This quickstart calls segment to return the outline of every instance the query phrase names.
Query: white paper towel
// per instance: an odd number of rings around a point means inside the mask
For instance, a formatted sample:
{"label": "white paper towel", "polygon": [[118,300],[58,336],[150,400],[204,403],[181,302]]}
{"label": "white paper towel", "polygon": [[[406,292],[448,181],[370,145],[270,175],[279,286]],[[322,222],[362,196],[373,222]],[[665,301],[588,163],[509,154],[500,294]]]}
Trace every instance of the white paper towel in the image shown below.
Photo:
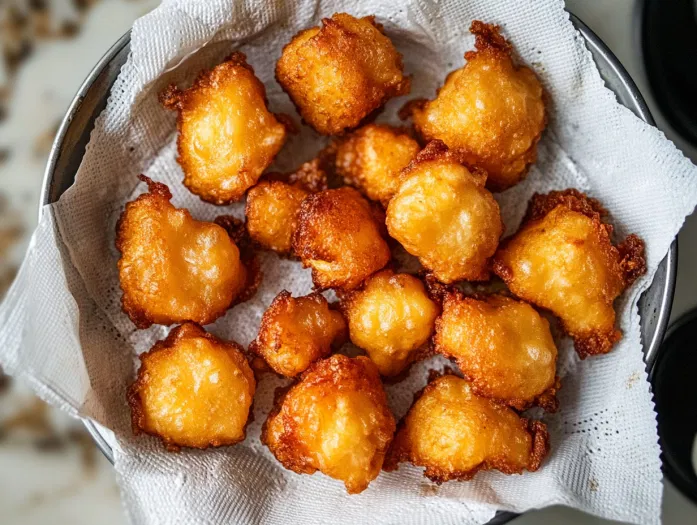
{"label": "white paper towel", "polygon": [[[109,104],[97,122],[75,183],[57,203],[45,207],[24,264],[0,311],[0,361],[7,372],[28,379],[41,397],[75,415],[93,418],[116,433],[115,466],[127,513],[134,523],[484,523],[498,509],[520,511],[555,504],[569,505],[611,519],[650,524],[660,521],[661,474],[653,405],[643,365],[636,304],[684,220],[697,202],[697,169],[660,133],[620,106],[605,87],[582,40],[570,22],[561,0],[522,0],[511,3],[491,0],[325,1],[167,0],[157,9],[134,23],[131,54],[112,90]],[[280,380],[266,375],[260,382],[246,442],[216,450],[167,453],[152,437],[133,438],[124,394],[135,373],[135,356],[166,335],[164,326],[138,332],[121,311],[114,243],[114,225],[125,203],[144,190],[135,177],[142,172],[171,186],[175,205],[188,207],[196,218],[209,219],[226,212],[242,217],[242,205],[219,208],[201,201],[182,186],[182,172],[176,163],[174,115],[159,106],[156,95],[170,82],[189,83],[200,69],[211,66],[235,49],[241,49],[266,87],[272,111],[298,115],[272,76],[283,45],[298,31],[339,10],[359,16],[375,14],[404,56],[406,72],[413,75],[412,94],[390,102],[378,121],[397,123],[396,112],[408,97],[431,96],[449,71],[462,65],[464,52],[474,45],[468,29],[473,18],[500,24],[521,59],[536,70],[550,96],[550,122],[539,148],[538,160],[523,183],[498,196],[509,233],[516,229],[532,193],[574,186],[600,199],[611,212],[619,239],[634,231],[646,241],[648,272],[618,302],[618,321],[625,337],[609,355],[578,361],[568,340],[560,341],[561,411],[544,417],[551,431],[552,453],[540,471],[513,477],[485,471],[469,482],[450,482],[438,487],[421,476],[421,470],[404,465],[396,473],[384,473],[361,495],[347,496],[341,483],[319,474],[299,476],[283,469],[259,442],[259,431]],[[263,254],[264,282],[254,300],[234,308],[209,328],[214,333],[247,345],[255,336],[262,311],[283,287],[299,295],[311,290],[310,273],[294,262]],[[293,136],[278,157],[275,168],[288,171],[311,157],[325,142],[305,126],[299,136]],[[430,362],[414,367],[407,381],[386,387],[396,417],[405,414],[415,390],[423,386]]]}

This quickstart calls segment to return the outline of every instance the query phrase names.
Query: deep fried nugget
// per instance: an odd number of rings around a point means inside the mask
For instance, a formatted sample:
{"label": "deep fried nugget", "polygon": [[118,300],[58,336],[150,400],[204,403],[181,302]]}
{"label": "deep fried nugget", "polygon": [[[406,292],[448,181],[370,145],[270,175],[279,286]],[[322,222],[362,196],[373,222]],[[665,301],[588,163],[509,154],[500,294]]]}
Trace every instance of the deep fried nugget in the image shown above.
{"label": "deep fried nugget", "polygon": [[390,98],[408,93],[411,81],[403,75],[402,58],[388,37],[384,35],[382,26],[371,16],[358,19],[345,13],[338,13],[322,20],[323,27],[315,27],[300,32],[285,46],[276,66],[276,78],[295,104],[304,121],[322,135],[341,134],[345,129],[356,127],[367,116],[379,108]]}
{"label": "deep fried nugget", "polygon": [[343,177],[345,183],[356,187],[371,200],[380,202],[385,206],[396,192],[400,183],[399,173],[416,155],[420,148],[417,142],[402,130],[385,125],[375,124],[368,124],[337,143],[335,167],[339,176]]}
{"label": "deep fried nugget", "polygon": [[484,188],[486,176],[477,170],[473,172],[462,166],[441,141],[431,141],[401,174],[403,181],[397,192],[388,205],[386,223],[390,235],[398,241],[442,282],[449,283],[459,280],[486,280],[488,276],[488,260],[494,254],[503,230],[503,226],[498,205],[489,191]]}
{"label": "deep fried nugget", "polygon": [[170,202],[171,194],[166,185],[154,182],[141,174],[140,179],[147,183],[149,191],[126,205],[117,225],[116,248],[121,254],[118,264],[120,285],[123,291],[122,302],[124,311],[138,328],[148,328],[152,323],[167,325],[188,321],[207,324],[224,314],[245,288],[248,272],[240,259],[240,251],[225,229],[217,224],[193,219],[188,210],[175,208]]}
{"label": "deep fried nugget", "polygon": [[426,139],[440,139],[460,155],[467,164],[485,169],[488,173],[487,186],[493,191],[503,191],[520,181],[536,158],[536,147],[546,123],[543,89],[535,74],[528,67],[516,67],[511,60],[511,46],[499,33],[498,27],[474,21],[469,29],[476,37],[476,51],[466,52],[467,65],[449,74],[434,100],[426,102],[415,101],[410,107],[416,129]]}
{"label": "deep fried nugget", "polygon": [[385,470],[395,470],[400,462],[407,461],[415,465],[425,467],[424,475],[438,484],[451,480],[469,480],[480,470],[496,469],[506,474],[522,473],[523,470],[537,471],[549,449],[547,426],[542,422],[521,418],[512,410],[489,399],[477,396],[467,381],[453,375],[445,375],[430,382],[420,394],[399,426],[385,463]]}
{"label": "deep fried nugget", "polygon": [[137,435],[141,432],[160,437],[168,450],[175,451],[182,447],[204,448],[231,445],[243,440],[256,386],[254,375],[238,344],[218,339],[193,323],[186,323],[173,329],[165,340],[157,342],[150,351],[140,356],[141,364],[137,378],[128,390],[128,401],[131,408],[133,432]]}
{"label": "deep fried nugget", "polygon": [[164,107],[178,111],[178,160],[184,172],[184,183],[189,190],[206,201],[221,205],[240,200],[248,188],[255,184],[264,170],[269,166],[286,140],[286,127],[268,110],[264,86],[254,74],[252,67],[247,64],[244,53],[235,52],[228,59],[209,71],[202,72],[191,87],[183,91],[172,85],[160,97]]}
{"label": "deep fried nugget", "polygon": [[549,328],[549,323],[528,304],[500,295],[491,295],[481,299],[466,297],[455,290],[445,294],[443,302],[443,312],[436,322],[435,350],[449,358],[454,358],[476,394],[502,402],[522,411],[534,403],[550,411],[555,411],[559,405],[555,396],[558,385],[556,379],[557,350]]}
{"label": "deep fried nugget", "polygon": [[550,310],[560,318],[567,333],[573,337],[577,353],[582,358],[591,355],[607,353],[621,337],[621,332],[615,328],[614,300],[639,276],[645,273],[644,244],[636,235],[629,235],[624,242],[616,247],[611,243],[612,226],[601,221],[605,212],[598,202],[571,188],[565,191],[533,196],[525,219],[518,232],[502,244],[493,261],[493,271],[504,280],[512,292],[523,299]]}
{"label": "deep fried nugget", "polygon": [[292,245],[294,253],[301,258],[304,266],[312,268],[312,276],[314,284],[321,289],[332,287],[346,289],[354,288],[370,275],[385,266],[390,259],[391,255],[388,245],[380,234],[380,229],[370,205],[354,188],[343,187],[338,189],[326,190],[309,196],[302,201],[298,217],[298,225],[293,234]]}
{"label": "deep fried nugget", "polygon": [[318,470],[326,475],[344,482],[347,491],[351,494],[362,492],[381,470],[385,454],[395,431],[395,421],[387,405],[387,399],[374,364],[367,357],[350,358],[337,354],[313,364],[303,375],[302,379],[278,399],[263,428],[262,440],[285,468],[300,474],[312,474]]}
{"label": "deep fried nugget", "polygon": [[429,298],[421,281],[415,277],[407,274],[396,274],[391,270],[383,270],[370,277],[362,289],[345,294],[342,298],[342,308],[348,318],[351,341],[357,346],[365,350],[383,376],[393,376],[399,374],[417,357],[419,349],[430,339],[438,312],[438,306]]}
{"label": "deep fried nugget", "polygon": [[289,377],[294,377],[305,370],[315,361],[330,354],[332,345],[340,345],[346,338],[346,323],[340,312],[330,309],[328,302],[321,294],[315,293],[294,299],[289,292],[283,290],[275,298],[263,315],[258,336],[249,346],[249,351],[261,356],[276,373]]}

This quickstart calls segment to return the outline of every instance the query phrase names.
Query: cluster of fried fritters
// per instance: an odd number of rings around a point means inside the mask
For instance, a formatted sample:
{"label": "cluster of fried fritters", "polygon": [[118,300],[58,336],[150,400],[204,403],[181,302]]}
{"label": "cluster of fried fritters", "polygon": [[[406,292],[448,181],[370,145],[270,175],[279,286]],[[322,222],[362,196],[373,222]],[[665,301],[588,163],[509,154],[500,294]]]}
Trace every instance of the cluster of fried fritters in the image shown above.
{"label": "cluster of fried fritters", "polygon": [[[265,369],[295,380],[278,397],[264,425],[261,439],[286,468],[308,475],[318,470],[345,483],[348,493],[359,493],[383,470],[394,470],[402,460],[425,468],[425,475],[436,482],[470,478],[481,469],[496,469],[508,474],[537,470],[549,449],[546,424],[518,415],[532,405],[554,412],[558,406],[557,350],[548,321],[532,305],[556,315],[581,357],[609,352],[621,336],[615,325],[614,300],[645,270],[642,241],[632,234],[616,247],[601,204],[573,189],[534,196],[519,231],[500,243],[504,227],[494,192],[519,183],[536,157],[536,147],[546,123],[544,90],[534,72],[512,61],[511,47],[495,26],[473,22],[477,50],[466,52],[466,65],[448,75],[432,101],[409,101],[401,114],[413,119],[414,130],[371,122],[387,100],[410,91],[400,55],[374,18],[338,14],[295,36],[277,62],[276,77],[307,125],[334,139],[324,151],[291,174],[264,173],[284,143],[293,121],[268,110],[264,87],[239,51],[183,89],[168,87],[160,100],[178,114],[178,151],[186,188],[212,204],[228,204],[246,197],[246,224],[228,216],[206,223],[173,206],[168,188],[141,175],[150,190],[126,205],[117,228],[118,267],[125,311],[137,327],[179,324],[142,357],[137,379],[128,392],[134,431],[158,435],[169,449],[231,445],[244,439],[258,373]],[[260,248],[298,259],[311,270],[316,292],[300,298],[281,290],[263,315],[259,333],[246,351],[235,343],[218,339],[201,328],[253,294],[262,277],[254,254]],[[398,426],[389,408],[381,378],[394,382],[404,377],[410,364],[433,351],[453,360],[460,369],[431,378]],[[503,280],[511,292],[469,296],[455,285],[461,281],[489,281],[492,272]],[[400,245],[419,260],[424,270],[416,275],[400,272],[392,261],[392,250]],[[354,358],[332,353],[348,339],[368,355]],[[331,305],[321,292],[332,288],[341,301]]]}

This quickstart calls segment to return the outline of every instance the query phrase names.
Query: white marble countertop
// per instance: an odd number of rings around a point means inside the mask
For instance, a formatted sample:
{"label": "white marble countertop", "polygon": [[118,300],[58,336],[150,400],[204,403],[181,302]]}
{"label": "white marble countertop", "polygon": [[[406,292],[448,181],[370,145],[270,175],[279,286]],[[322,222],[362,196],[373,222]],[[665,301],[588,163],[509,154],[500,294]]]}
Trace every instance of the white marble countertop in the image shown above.
{"label": "white marble countertop", "polygon": [[[102,55],[131,25],[136,18],[157,4],[155,0],[55,0],[47,3],[52,14],[40,13],[30,19],[29,24],[36,36],[31,55],[18,66],[16,72],[0,67],[0,109],[4,98],[9,109],[4,119],[0,118],[0,295],[11,279],[36,221],[40,187],[45,162],[55,129],[80,83]],[[0,523],[8,525],[41,523],[72,524],[114,524],[126,522],[111,466],[99,453],[78,424],[42,404],[24,387],[15,383],[5,387],[0,380]],[[603,39],[624,65],[646,97],[658,124],[693,160],[697,162],[697,148],[692,148],[669,130],[651,100],[639,58],[634,14],[635,0],[567,0],[567,6]],[[679,268],[673,318],[697,304],[697,215],[689,218],[679,237]],[[569,509],[555,507],[529,513],[513,521],[518,525],[538,523],[593,524],[610,523]],[[697,507],[666,483],[662,522],[669,525],[697,523]],[[2,14],[2,8],[16,5],[21,12],[28,5],[43,5],[35,0],[0,0],[0,45],[9,33]]]}

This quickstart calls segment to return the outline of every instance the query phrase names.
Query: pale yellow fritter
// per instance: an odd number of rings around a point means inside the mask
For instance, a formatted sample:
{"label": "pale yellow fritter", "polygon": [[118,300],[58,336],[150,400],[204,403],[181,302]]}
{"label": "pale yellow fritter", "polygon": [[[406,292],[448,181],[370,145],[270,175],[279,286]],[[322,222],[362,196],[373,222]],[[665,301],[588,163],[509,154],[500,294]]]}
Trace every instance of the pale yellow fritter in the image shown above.
{"label": "pale yellow fritter", "polygon": [[322,20],[322,27],[315,27],[299,32],[285,48],[276,66],[276,78],[295,104],[304,121],[318,132],[325,135],[340,134],[345,130],[356,127],[367,116],[383,106],[388,99],[408,93],[410,86],[409,79],[403,75],[402,57],[396,50],[388,37],[384,35],[382,26],[374,21],[374,17],[356,18],[346,13],[338,13]]}
{"label": "pale yellow fritter", "polygon": [[480,172],[473,172],[464,167],[441,141],[432,141],[417,155],[415,159],[401,174],[403,181],[397,192],[388,205],[386,223],[390,235],[398,241],[444,284],[460,280],[487,280],[489,275],[488,264],[498,245],[503,228],[499,207],[490,192],[484,188],[486,176]]}
{"label": "pale yellow fritter", "polygon": [[425,467],[424,475],[438,484],[450,480],[469,480],[480,470],[496,469],[506,474],[522,473],[523,470],[536,471],[547,454],[549,448],[547,427],[544,423],[519,417],[513,410],[489,399],[477,396],[467,381],[453,375],[445,375],[430,382],[418,397],[399,426],[385,463],[385,470],[395,470],[400,462],[408,461],[417,466]]}
{"label": "pale yellow fritter", "polygon": [[349,358],[338,354],[314,364],[303,374],[301,380],[278,399],[263,428],[262,440],[285,468],[300,474],[311,474],[318,471],[343,482],[349,494],[361,493],[380,472],[386,452],[395,430],[395,421],[387,405],[387,399],[374,364],[366,357]]}
{"label": "pale yellow fritter", "polygon": [[550,310],[560,318],[567,333],[573,337],[576,349],[581,358],[591,355],[608,353],[621,337],[621,332],[615,328],[614,300],[639,276],[645,273],[644,244],[636,235],[629,235],[624,242],[616,247],[611,242],[612,226],[601,221],[605,212],[598,202],[573,189],[533,197],[526,217],[518,232],[504,242],[494,258],[493,269],[506,283],[511,291],[523,299]]}
{"label": "pale yellow fritter", "polygon": [[342,140],[337,141],[335,167],[338,175],[342,177],[345,183],[356,187],[371,200],[381,202],[385,207],[396,192],[400,183],[400,171],[406,167],[419,151],[419,144],[403,130],[380,124],[369,124],[360,128]]}
{"label": "pale yellow fritter", "polygon": [[436,322],[435,350],[447,357],[455,359],[462,373],[469,379],[471,387],[476,394],[496,400],[522,411],[535,403],[548,411],[555,411],[558,406],[556,395],[557,385],[556,374],[557,350],[547,321],[528,304],[500,295],[493,295],[478,299],[466,297],[455,290],[446,294],[443,301],[443,312]]}
{"label": "pale yellow fritter", "polygon": [[426,140],[441,139],[469,165],[482,168],[488,172],[487,186],[493,191],[505,190],[520,181],[536,158],[536,147],[546,123],[543,89],[534,72],[526,67],[516,67],[511,58],[511,45],[499,34],[498,27],[475,21],[469,30],[476,35],[476,50],[466,53],[466,65],[448,75],[434,100],[426,102],[416,101],[410,104],[414,124],[417,130]]}
{"label": "pale yellow fritter", "polygon": [[290,293],[284,290],[276,296],[263,316],[257,338],[249,345],[249,351],[261,356],[272,369],[279,374],[289,377],[294,377],[308,368],[313,362],[328,355],[333,345],[340,345],[346,339],[346,323],[340,312],[330,309],[328,302],[320,293],[314,293],[303,297],[293,298]]}
{"label": "pale yellow fritter", "polygon": [[148,184],[149,191],[126,205],[117,226],[116,248],[121,254],[118,264],[120,285],[123,291],[122,302],[124,311],[138,328],[146,328],[152,324],[168,325],[188,321],[206,325],[223,314],[245,289],[248,272],[241,260],[238,247],[224,228],[216,224],[193,219],[188,210],[175,208],[170,202],[171,194],[166,185],[154,182],[141,174],[140,179]]}
{"label": "pale yellow fritter", "polygon": [[128,401],[131,408],[133,430],[136,435],[143,432],[160,437],[168,450],[175,451],[182,447],[204,448],[231,445],[244,440],[246,427],[256,387],[255,378],[238,344],[218,339],[194,323],[186,323],[172,330],[165,340],[157,342],[150,351],[140,356],[141,364],[137,378],[128,390]]}
{"label": "pale yellow fritter", "polygon": [[304,266],[312,268],[313,283],[320,289],[331,288],[353,289],[373,273],[386,265],[391,256],[390,250],[380,231],[380,225],[370,204],[354,189],[347,186],[337,189],[327,190],[308,196],[302,201],[298,215],[298,225],[293,234],[292,246],[294,252],[302,261]]}
{"label": "pale yellow fritter", "polygon": [[171,85],[160,97],[165,107],[178,111],[178,159],[185,176],[184,183],[189,190],[206,201],[221,205],[240,200],[248,189],[255,184],[263,172],[271,163],[286,140],[286,127],[268,110],[264,86],[247,63],[244,53],[235,52],[226,60],[209,71],[202,72],[191,87],[183,91]]}
{"label": "pale yellow fritter", "polygon": [[438,307],[429,297],[421,281],[415,277],[407,274],[396,274],[391,270],[383,270],[370,277],[363,288],[342,296],[342,308],[348,319],[351,342],[365,350],[383,376],[394,376],[403,371],[418,355],[419,351],[429,340],[433,332],[435,320],[438,314]]}

